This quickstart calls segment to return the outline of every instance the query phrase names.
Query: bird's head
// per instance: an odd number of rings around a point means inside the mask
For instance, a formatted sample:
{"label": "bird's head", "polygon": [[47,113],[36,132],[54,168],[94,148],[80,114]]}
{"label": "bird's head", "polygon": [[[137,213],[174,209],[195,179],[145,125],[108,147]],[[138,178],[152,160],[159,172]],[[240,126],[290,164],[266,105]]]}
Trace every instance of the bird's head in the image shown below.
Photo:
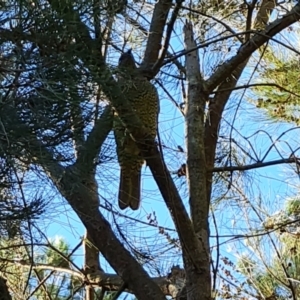
{"label": "bird's head", "polygon": [[131,49],[121,55],[119,59],[119,64],[118,64],[120,68],[132,69],[132,70],[136,69],[136,66],[134,58],[132,54]]}

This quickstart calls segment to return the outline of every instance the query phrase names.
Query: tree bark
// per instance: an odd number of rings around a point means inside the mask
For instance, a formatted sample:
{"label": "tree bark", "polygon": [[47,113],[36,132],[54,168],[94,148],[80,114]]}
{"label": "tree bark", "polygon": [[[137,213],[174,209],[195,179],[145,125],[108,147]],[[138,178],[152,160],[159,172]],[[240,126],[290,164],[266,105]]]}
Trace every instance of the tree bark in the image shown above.
{"label": "tree bark", "polygon": [[[97,248],[93,245],[92,238],[88,232],[87,230],[85,236],[83,243],[84,251],[84,261],[85,259],[84,266],[84,270],[85,274],[95,273],[96,272],[100,270],[99,256],[99,252]],[[85,286],[86,294],[85,300],[94,300],[95,298],[95,292],[93,286],[89,284]]]}
{"label": "tree bark", "polygon": [[[209,222],[208,224],[209,202],[207,201],[206,184],[206,166],[204,140],[204,124],[205,104],[208,96],[203,93],[204,87],[202,76],[200,73],[200,66],[198,50],[194,50],[185,56],[186,65],[187,87],[187,96],[185,106],[186,141],[187,153],[187,163],[186,167],[187,173],[186,175],[189,192],[189,201],[193,226],[194,230],[199,241],[199,253],[202,263],[197,271],[185,258],[185,266],[187,276],[186,291],[188,300],[194,300],[198,299],[211,300],[210,258],[209,239]],[[197,49],[194,37],[192,25],[190,22],[186,22],[184,29],[185,50]]]}

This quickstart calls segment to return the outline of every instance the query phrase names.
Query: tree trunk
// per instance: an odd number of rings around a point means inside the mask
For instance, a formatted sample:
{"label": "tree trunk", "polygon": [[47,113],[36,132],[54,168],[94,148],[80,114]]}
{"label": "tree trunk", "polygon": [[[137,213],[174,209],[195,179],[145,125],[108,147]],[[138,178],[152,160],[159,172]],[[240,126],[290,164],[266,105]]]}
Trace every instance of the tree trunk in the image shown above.
{"label": "tree trunk", "polygon": [[[83,244],[84,250],[84,260],[85,260],[84,264],[84,268],[85,274],[95,273],[96,272],[101,269],[100,268],[99,257],[99,252],[98,250],[93,243],[90,235],[86,230],[86,232]],[[85,286],[86,294],[86,300],[94,300],[95,298],[95,292],[93,287],[89,284]]]}
{"label": "tree trunk", "polygon": [[[201,263],[197,268],[191,265],[188,259],[184,259],[186,274],[186,284],[187,300],[193,300],[200,299],[207,300],[211,299],[210,259],[209,238],[209,225],[208,221],[209,205],[206,190],[206,166],[204,142],[204,119],[205,105],[207,96],[203,92],[203,81],[200,72],[200,66],[198,54],[198,50],[194,50],[186,55],[186,73],[188,84],[188,91],[185,106],[186,142],[187,150],[187,181],[189,192],[189,201],[193,226],[196,235],[199,241],[199,247]],[[193,36],[193,30],[191,22],[186,22],[184,29],[185,50],[197,49]]]}

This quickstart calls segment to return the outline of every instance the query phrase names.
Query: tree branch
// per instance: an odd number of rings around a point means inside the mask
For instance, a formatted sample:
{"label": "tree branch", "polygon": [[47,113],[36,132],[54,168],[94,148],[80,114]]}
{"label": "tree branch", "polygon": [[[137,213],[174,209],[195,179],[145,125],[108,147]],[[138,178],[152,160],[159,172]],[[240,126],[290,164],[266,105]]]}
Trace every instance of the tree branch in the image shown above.
{"label": "tree branch", "polygon": [[95,123],[93,128],[91,132],[90,132],[86,141],[83,145],[83,148],[79,152],[77,160],[78,168],[88,170],[92,170],[94,166],[94,160],[99,153],[104,141],[111,130],[112,126],[112,114],[111,107],[107,107],[104,111],[100,117]]}
{"label": "tree branch", "polygon": [[[118,291],[125,284],[121,277],[115,274],[106,273],[99,270],[93,273],[90,273],[86,275],[82,272],[76,271],[68,268],[58,267],[50,265],[44,264],[36,264],[33,266],[25,261],[18,261],[15,263],[29,268],[33,268],[35,270],[46,270],[53,271],[50,273],[54,274],[54,272],[61,273],[69,274],[71,276],[75,277],[83,282],[86,281],[91,285],[100,287],[105,288],[111,291]],[[185,273],[183,269],[181,269],[177,266],[173,266],[170,273],[166,276],[162,277],[155,277],[151,278],[159,287],[165,296],[172,296],[175,300],[175,298],[184,285]],[[126,287],[125,291],[131,293],[134,291]]]}
{"label": "tree branch", "polygon": [[256,29],[264,28],[267,24],[269,20],[270,16],[272,12],[275,7],[276,1],[272,0],[265,0],[260,3],[260,7],[257,13],[257,16],[255,21],[254,26]]}
{"label": "tree branch", "polygon": [[181,245],[184,253],[196,269],[199,267],[203,266],[203,258],[200,254],[199,242],[194,231],[192,224],[172,178],[157,148],[155,144],[143,145],[141,149],[144,156],[155,180],[159,188],[161,194],[170,212],[177,231],[179,236]]}
{"label": "tree branch", "polygon": [[229,77],[232,73],[237,67],[251,56],[251,54],[277,34],[300,19],[300,3],[298,2],[293,9],[280,19],[276,20],[266,27],[267,28],[263,31],[255,34],[249,41],[242,45],[237,54],[232,58],[219,67],[216,71],[206,82],[206,90],[210,92],[214,90],[224,79],[224,77]]}
{"label": "tree branch", "polygon": [[213,100],[209,102],[209,107],[208,111],[209,115],[206,120],[205,125],[205,151],[207,171],[207,201],[211,202],[210,201],[212,185],[212,178],[213,174],[211,170],[213,169],[215,162],[216,145],[217,145],[218,136],[222,115],[225,107],[234,87],[235,87],[248,61],[246,60],[233,71],[233,75],[229,77],[227,81],[226,80],[218,87],[217,92],[219,89],[226,90],[216,94]]}
{"label": "tree branch", "polygon": [[276,165],[283,164],[289,164],[294,163],[299,164],[299,159],[298,159],[294,157],[289,157],[291,158],[282,159],[266,162],[258,162],[253,164],[240,166],[218,167],[212,169],[212,172],[217,173],[227,171],[231,172],[234,171],[245,171],[249,170],[254,169]]}
{"label": "tree branch", "polygon": [[211,15],[209,15],[201,11],[194,9],[191,8],[186,6],[182,6],[182,8],[186,10],[195,14],[198,14],[205,17],[209,19],[211,19],[222,25],[227,31],[231,33],[235,36],[236,36],[239,41],[242,42],[242,40],[239,36],[239,34],[232,29],[232,27],[227,24],[223,21]]}
{"label": "tree branch", "polygon": [[[203,93],[203,79],[200,70],[200,63],[198,50],[196,50],[185,56],[187,84],[187,94],[185,106],[185,122],[186,136],[187,158],[186,171],[187,169],[187,182],[189,193],[189,201],[193,226],[195,232],[200,241],[198,250],[199,260],[202,260],[201,271],[201,277],[197,276],[197,271],[191,267],[189,261],[185,261],[185,268],[190,270],[187,274],[186,292],[190,295],[191,299],[201,298],[202,299],[211,299],[211,293],[210,262],[209,253],[209,226],[208,222],[209,204],[207,200],[206,183],[206,167],[204,137],[204,123],[205,105],[208,97]],[[183,29],[184,35],[185,50],[188,50],[195,47],[196,43],[194,39],[193,27],[191,22],[186,21]]]}
{"label": "tree branch", "polygon": [[[207,219],[208,209],[207,205],[204,205],[206,195],[205,193],[200,195],[199,193],[205,192],[202,181],[206,179],[204,144],[204,127],[203,129],[205,105],[207,100],[203,94],[203,79],[200,70],[200,62],[198,52],[197,50],[185,56],[186,66],[188,86],[187,84],[188,94],[185,105],[185,113],[187,156],[187,178],[189,190],[189,201],[191,208],[192,221],[196,232],[203,228],[199,223]],[[194,37],[193,28],[191,22],[187,22],[183,28],[184,34],[185,49],[188,50],[195,47],[196,43]],[[205,211],[205,217],[202,213],[199,217],[199,209]],[[199,205],[199,200],[201,203],[201,208]],[[194,138],[188,138],[192,136]]]}
{"label": "tree branch", "polygon": [[179,13],[180,8],[181,9],[183,1],[185,0],[176,0],[176,4],[173,11],[170,21],[168,23],[166,33],[165,41],[163,47],[162,52],[159,58],[153,67],[153,70],[154,74],[157,74],[168,51],[170,41],[173,29]]}
{"label": "tree branch", "polygon": [[[143,34],[147,36],[147,30],[140,24],[134,19],[129,16],[128,14],[124,13],[123,14],[123,15],[129,23],[139,29]],[[171,61],[175,64],[179,71],[180,72],[184,74],[186,73],[185,68],[179,61],[179,60],[175,58],[174,59],[172,53],[168,51],[166,53],[166,57],[170,58]],[[156,70],[156,72],[154,72],[151,78],[152,79],[159,70]],[[160,64],[160,68],[162,65],[166,65],[164,64]],[[154,66],[153,68],[155,68]]]}
{"label": "tree branch", "polygon": [[153,13],[149,31],[149,35],[146,46],[143,63],[142,64],[143,69],[150,70],[158,58],[159,52],[161,48],[161,44],[163,36],[164,29],[169,11],[172,5],[172,0],[159,0],[155,5]]}

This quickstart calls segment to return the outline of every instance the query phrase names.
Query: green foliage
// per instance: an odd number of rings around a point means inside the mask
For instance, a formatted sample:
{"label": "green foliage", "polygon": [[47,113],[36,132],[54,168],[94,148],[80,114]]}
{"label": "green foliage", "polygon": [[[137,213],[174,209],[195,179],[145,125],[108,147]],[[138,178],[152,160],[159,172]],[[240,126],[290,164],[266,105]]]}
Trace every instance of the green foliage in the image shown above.
{"label": "green foliage", "polygon": [[288,216],[295,215],[293,216],[298,215],[299,217],[300,213],[300,199],[292,199],[286,202],[286,211]]}
{"label": "green foliage", "polygon": [[[57,266],[65,268],[68,268],[70,264],[69,260],[66,259],[69,253],[69,247],[67,243],[61,238],[60,238],[55,241],[54,240],[53,246],[56,248],[47,248],[46,253],[44,258],[47,263],[48,264],[52,266]],[[71,258],[68,259],[72,260]]]}
{"label": "green foliage", "polygon": [[[22,245],[22,241],[16,239],[13,241],[10,239],[4,241],[3,237],[0,241],[0,257],[5,258],[1,264],[1,270],[6,276],[7,281],[9,285],[15,287],[14,291],[15,295],[14,300],[24,299],[23,296],[34,296],[38,299],[45,299],[50,295],[52,299],[59,300],[68,299],[76,289],[78,297],[83,294],[82,280],[81,283],[78,278],[74,278],[63,272],[53,272],[53,267],[56,267],[69,269],[71,264],[72,258],[66,259],[70,251],[66,242],[61,238],[55,240],[47,247],[34,247],[34,255],[36,266],[43,265],[43,267],[38,267],[30,270],[31,250],[30,245]],[[23,290],[26,286],[27,282],[29,282],[24,294]],[[50,270],[46,269],[48,265],[52,268]],[[21,259],[22,263],[18,263]],[[44,281],[42,285],[40,283]]]}
{"label": "green foliage", "polygon": [[[247,286],[256,291],[267,299],[287,299],[292,294],[289,288],[292,284],[297,299],[300,297],[300,290],[295,282],[300,281],[300,256],[299,225],[300,202],[298,197],[286,200],[285,208],[272,216],[269,216],[263,223],[264,229],[272,231],[265,238],[257,237],[251,237],[247,239],[247,244],[252,250],[252,256],[248,255],[243,255],[239,257],[236,268],[240,273],[244,275],[247,281]],[[272,250],[275,246],[276,251],[272,252],[266,245],[268,238],[272,241],[270,246]],[[267,253],[273,253],[269,257]]]}
{"label": "green foliage", "polygon": [[260,78],[259,83],[266,85],[256,87],[255,90],[259,97],[257,107],[265,109],[271,118],[288,122],[293,122],[300,126],[300,105],[299,71],[300,61],[296,56],[285,60],[284,57],[279,58],[273,54],[269,54],[267,59],[268,65],[264,70],[260,72]]}
{"label": "green foliage", "polygon": [[237,265],[237,270],[242,273],[245,277],[247,282],[247,286],[256,291],[266,299],[270,297],[277,297],[274,299],[279,299],[282,294],[286,294],[285,286],[282,283],[286,281],[283,273],[280,269],[280,267],[278,264],[278,260],[273,262],[273,264],[269,265],[263,265],[261,261],[256,261],[246,256],[239,258]]}

